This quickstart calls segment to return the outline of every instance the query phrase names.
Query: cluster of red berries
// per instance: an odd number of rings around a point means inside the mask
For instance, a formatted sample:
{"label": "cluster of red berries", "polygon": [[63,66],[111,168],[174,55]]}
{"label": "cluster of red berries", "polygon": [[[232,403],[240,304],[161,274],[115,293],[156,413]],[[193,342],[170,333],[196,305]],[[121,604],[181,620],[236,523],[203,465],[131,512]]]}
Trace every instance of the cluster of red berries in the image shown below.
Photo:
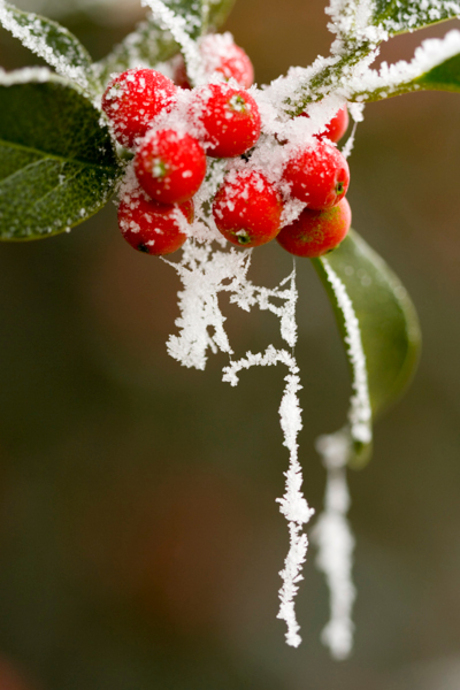
{"label": "cluster of red berries", "polygon": [[[217,73],[226,80],[209,84],[190,90],[182,120],[174,116],[178,108],[180,86],[190,89],[182,62],[176,63],[176,83],[159,72],[149,69],[128,70],[113,79],[104,93],[101,106],[111,123],[114,135],[122,146],[134,151],[133,165],[136,181],[122,196],[118,213],[121,232],[130,245],[139,250],[156,255],[168,254],[179,248],[187,239],[187,223],[193,222],[194,210],[193,198],[201,186],[207,173],[207,157],[248,159],[261,134],[261,118],[258,105],[247,89],[253,81],[252,65],[247,55],[225,35],[207,36],[200,46],[207,75],[211,78]],[[320,136],[310,138],[305,146],[288,146],[289,153],[283,165],[280,183],[276,184],[263,170],[242,162],[228,173],[214,199],[212,213],[217,228],[228,241],[240,247],[252,247],[264,244],[275,238],[287,251],[300,256],[320,256],[338,245],[347,233],[351,219],[350,207],[344,197],[349,183],[349,170],[346,160],[335,145],[347,128],[348,116],[345,108],[340,110]],[[282,227],[286,195],[306,205],[296,221]]]}

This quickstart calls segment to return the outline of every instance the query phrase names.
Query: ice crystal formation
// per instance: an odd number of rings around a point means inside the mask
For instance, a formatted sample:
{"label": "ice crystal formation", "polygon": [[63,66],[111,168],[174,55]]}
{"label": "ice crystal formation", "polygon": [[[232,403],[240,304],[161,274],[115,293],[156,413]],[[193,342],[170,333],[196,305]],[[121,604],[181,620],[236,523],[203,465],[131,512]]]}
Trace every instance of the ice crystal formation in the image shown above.
{"label": "ice crystal formation", "polygon": [[[302,425],[299,397],[301,382],[294,349],[297,341],[295,265],[291,274],[275,289],[255,285],[247,278],[254,251],[230,249],[215,225],[209,208],[225,174],[242,169],[263,169],[269,180],[283,190],[282,172],[288,157],[295,147],[323,131],[335,113],[347,103],[355,126],[342,152],[351,154],[357,124],[362,120],[365,102],[424,88],[449,88],[448,75],[437,81],[432,76],[442,64],[460,54],[460,31],[450,31],[444,39],[425,39],[412,61],[372,68],[382,42],[403,31],[411,31],[436,22],[460,16],[460,3],[453,0],[332,0],[326,10],[333,39],[329,57],[319,56],[310,67],[294,67],[269,85],[249,88],[261,113],[262,133],[248,160],[210,160],[206,179],[195,198],[195,220],[191,226],[183,225],[188,235],[180,261],[167,261],[183,282],[179,298],[180,316],[166,346],[170,355],[184,366],[204,370],[209,353],[224,352],[230,360],[223,370],[223,380],[234,386],[247,369],[257,366],[285,366],[285,384],[279,409],[280,422],[289,456],[285,492],[278,500],[280,510],[288,522],[290,545],[281,574],[279,618],[287,624],[286,641],[296,647],[301,641],[294,603],[307,553],[308,540],[304,529],[313,513],[302,492],[302,474],[297,437]],[[145,21],[104,59],[95,65],[77,39],[58,24],[19,9],[0,0],[0,23],[58,72],[59,78],[45,69],[26,70],[10,75],[0,71],[0,88],[24,84],[48,85],[66,97],[66,89],[74,89],[73,99],[85,99],[85,116],[101,124],[101,140],[111,142],[100,110],[101,95],[111,74],[146,65],[171,74],[173,57],[182,52],[191,85],[204,85],[208,78],[199,48],[202,35],[213,29],[212,18],[223,0],[140,0],[148,10]],[[320,438],[317,447],[327,472],[325,505],[311,534],[318,547],[317,565],[325,574],[331,594],[331,615],[322,637],[336,658],[347,658],[353,643],[352,607],[356,593],[350,576],[354,540],[346,518],[350,502],[346,480],[346,466],[357,450],[371,445],[373,411],[361,327],[345,281],[334,268],[332,259],[322,257],[321,270],[343,327],[343,337],[351,370],[353,387],[347,423],[340,431]],[[236,356],[227,335],[219,298],[225,292],[232,303],[246,311],[256,308],[269,311],[278,319],[283,348],[268,344],[264,351]],[[134,183],[133,164],[122,155],[114,164],[107,153],[105,163],[95,156],[94,169],[100,164],[104,170],[100,195],[105,203],[107,191],[120,178],[118,197],[128,194]],[[189,91],[183,91],[173,112],[152,122],[152,128],[170,125],[193,134],[196,125],[188,110]],[[79,204],[74,215],[64,222],[65,229],[95,212],[97,203]],[[306,206],[293,198],[285,204],[283,225],[293,222]],[[70,181],[63,162],[53,194],[59,194]],[[63,229],[58,218],[43,231],[52,234]],[[406,311],[410,311],[399,285],[393,291]],[[1,238],[12,239],[11,223]],[[14,226],[14,239],[22,239],[19,227]],[[407,339],[416,342],[415,325]],[[77,169],[74,177],[90,173]],[[293,117],[305,111],[309,117]],[[220,78],[214,72],[209,81]]]}

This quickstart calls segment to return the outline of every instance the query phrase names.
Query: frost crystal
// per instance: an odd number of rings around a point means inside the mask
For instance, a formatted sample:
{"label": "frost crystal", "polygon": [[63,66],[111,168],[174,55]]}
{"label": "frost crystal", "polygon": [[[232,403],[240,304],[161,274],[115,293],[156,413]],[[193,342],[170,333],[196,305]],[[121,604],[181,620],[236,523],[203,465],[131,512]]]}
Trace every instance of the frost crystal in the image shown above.
{"label": "frost crystal", "polygon": [[336,659],[346,659],[352,650],[354,626],[352,620],[352,609],[355,598],[355,590],[352,580],[352,558],[355,542],[346,517],[350,502],[346,478],[346,465],[350,456],[351,444],[349,432],[345,429],[332,435],[320,437],[317,442],[317,449],[321,455],[327,471],[327,481],[324,512],[319,516],[312,533],[312,538],[318,547],[317,566],[325,575],[330,591],[330,619],[322,634],[322,639]]}
{"label": "frost crystal", "polygon": [[[289,451],[289,467],[286,473],[286,489],[283,498],[276,500],[280,505],[280,511],[288,522],[290,538],[290,546],[283,569],[280,573],[283,583],[279,593],[280,603],[278,617],[286,622],[287,626],[286,640],[289,645],[296,647],[302,642],[299,633],[300,627],[296,619],[294,600],[298,590],[298,584],[303,578],[301,570],[306,558],[308,539],[302,528],[310,519],[314,512],[308,505],[301,490],[303,481],[301,468],[298,458],[298,449],[297,436],[302,428],[301,411],[297,393],[301,388],[298,367],[294,356],[283,349],[279,350],[270,345],[264,353],[248,353],[242,359],[230,363],[224,370],[223,380],[233,385],[237,384],[239,371],[256,366],[272,366],[280,363],[285,365],[289,372],[285,379],[285,387],[279,410],[280,422],[284,437],[284,444]],[[260,308],[267,308],[279,316],[281,335],[292,348],[296,341],[295,306],[297,299],[297,291],[295,287],[295,272],[290,277],[290,289],[281,292],[277,289],[270,291],[249,285],[248,290],[256,300]],[[273,296],[285,298],[286,304],[281,308],[274,307],[268,299]],[[243,302],[236,296],[235,300],[243,307]]]}

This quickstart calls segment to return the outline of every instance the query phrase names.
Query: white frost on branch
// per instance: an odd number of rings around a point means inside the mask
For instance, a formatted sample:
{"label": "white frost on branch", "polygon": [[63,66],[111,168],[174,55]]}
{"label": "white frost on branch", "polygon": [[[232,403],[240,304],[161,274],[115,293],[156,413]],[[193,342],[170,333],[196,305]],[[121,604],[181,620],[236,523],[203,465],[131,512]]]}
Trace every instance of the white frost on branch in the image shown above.
{"label": "white frost on branch", "polygon": [[352,619],[352,610],[356,594],[352,579],[352,561],[355,541],[347,519],[347,514],[350,504],[350,499],[346,477],[346,465],[350,455],[352,441],[350,437],[349,429],[345,428],[337,433],[320,437],[316,445],[327,471],[327,479],[324,508],[316,523],[312,532],[312,538],[318,548],[316,566],[325,574],[330,593],[330,619],[322,633],[322,640],[336,659],[340,660],[348,658],[352,648],[354,625]]}
{"label": "white frost on branch", "polygon": [[284,496],[276,501],[280,504],[280,511],[287,519],[290,538],[290,548],[285,560],[284,567],[280,573],[283,583],[279,593],[280,603],[278,618],[284,620],[287,626],[286,639],[288,645],[296,647],[301,643],[300,628],[296,618],[294,599],[298,591],[298,584],[302,579],[302,566],[306,558],[308,543],[307,535],[303,531],[304,526],[310,519],[314,512],[308,505],[302,491],[302,469],[298,460],[298,434],[302,428],[301,409],[298,398],[298,393],[301,388],[298,367],[294,356],[283,350],[278,350],[269,345],[264,354],[247,352],[246,356],[224,368],[223,380],[234,386],[238,383],[238,375],[241,370],[257,366],[271,366],[281,363],[288,367],[289,372],[285,379],[285,387],[279,410],[280,422],[284,437],[283,443],[289,451],[289,465],[286,475],[286,486]]}
{"label": "white frost on branch", "polygon": [[233,353],[224,326],[225,318],[220,309],[218,298],[220,292],[237,292],[245,280],[251,257],[251,252],[241,253],[233,249],[228,252],[212,251],[210,245],[200,245],[191,240],[184,245],[183,256],[181,262],[166,262],[175,268],[183,283],[183,290],[178,293],[181,316],[175,321],[180,330],[179,335],[171,335],[167,344],[168,353],[186,367],[193,367],[201,370],[205,370],[208,348],[214,353],[220,350],[229,354]]}
{"label": "white frost on branch", "polygon": [[[176,323],[180,330],[179,335],[171,336],[167,344],[169,354],[186,366],[205,369],[208,348],[213,352],[221,351],[233,355],[224,326],[225,319],[220,310],[218,295],[222,292],[230,293],[230,301],[248,312],[254,305],[279,317],[281,337],[293,349],[297,339],[295,311],[298,294],[295,282],[295,270],[278,286],[271,289],[254,285],[247,277],[252,252],[210,250],[211,246],[192,239],[184,245],[183,259],[178,263],[167,262],[175,268],[183,283],[183,290],[179,292],[179,305],[181,314]],[[236,387],[240,372],[255,366],[271,366],[281,363],[289,369],[279,410],[281,427],[284,435],[284,444],[289,450],[289,467],[286,473],[286,492],[280,500],[280,510],[289,522],[290,546],[281,575],[283,582],[280,592],[280,608],[278,616],[287,623],[287,644],[298,646],[301,640],[294,607],[294,599],[302,576],[301,571],[306,555],[308,540],[302,529],[313,513],[302,494],[302,472],[298,457],[297,436],[302,427],[301,410],[297,394],[301,388],[298,368],[294,355],[270,345],[264,353],[248,353],[238,361],[232,361],[223,370],[223,380]]]}

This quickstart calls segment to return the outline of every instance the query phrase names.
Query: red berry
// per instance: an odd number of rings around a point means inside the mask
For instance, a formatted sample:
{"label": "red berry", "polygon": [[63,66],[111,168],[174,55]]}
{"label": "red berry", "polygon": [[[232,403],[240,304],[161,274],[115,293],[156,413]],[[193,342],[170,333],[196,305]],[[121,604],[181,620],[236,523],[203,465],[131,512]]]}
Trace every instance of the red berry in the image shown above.
{"label": "red berry", "polygon": [[326,139],[320,140],[313,139],[309,145],[296,150],[288,161],[283,172],[283,179],[289,184],[292,196],[306,203],[310,209],[321,210],[335,206],[345,195],[349,185],[349,167],[347,161],[338,149]]}
{"label": "red berry", "polygon": [[[153,255],[166,255],[174,252],[182,246],[188,237],[183,230],[184,221],[191,223],[193,219],[194,208],[192,199],[180,205],[162,205],[147,198],[141,190],[136,190],[132,193],[125,195],[122,199],[118,209],[118,221],[121,232],[125,240],[135,249]],[[183,214],[185,221],[181,218]]]}
{"label": "red berry", "polygon": [[[223,34],[209,34],[201,40],[199,50],[204,63],[205,75],[211,79],[216,72],[227,81],[232,78],[243,88],[249,88],[254,82],[254,72],[252,63],[245,51],[234,43],[232,35],[227,32]],[[183,59],[181,55],[176,64],[174,78],[176,84],[185,88],[190,88]]]}
{"label": "red berry", "polygon": [[112,124],[115,136],[118,142],[128,148],[133,148],[136,139],[145,135],[151,121],[163,110],[170,110],[174,105],[177,88],[171,80],[162,74],[152,69],[131,69],[117,76],[109,83],[102,99],[102,108]]}
{"label": "red berry", "polygon": [[206,153],[211,156],[218,157],[233,157],[241,155],[253,146],[259,138],[261,129],[261,120],[258,107],[251,95],[244,90],[235,89],[225,84],[210,84],[197,89],[191,104],[190,113],[192,118],[197,120],[203,129]]}
{"label": "red berry", "polygon": [[279,232],[283,207],[282,197],[271,182],[260,172],[252,170],[248,171],[231,172],[225,179],[215,198],[213,205],[213,216],[217,227],[227,240],[235,245],[248,248],[264,244],[272,240]]}
{"label": "red berry", "polygon": [[349,124],[349,118],[346,104],[342,109],[340,109],[327,125],[325,131],[318,136],[322,138],[324,137],[333,142],[337,142],[344,136]]}
{"label": "red berry", "polygon": [[312,210],[307,208],[301,214],[297,220],[282,229],[276,238],[280,245],[290,253],[298,256],[311,258],[321,256],[335,248],[346,236],[351,224],[351,211],[348,202],[344,197],[336,207],[321,211]]}
{"label": "red berry", "polygon": [[150,197],[163,204],[181,203],[191,198],[198,190],[206,174],[206,156],[200,143],[188,134],[180,134],[173,129],[156,131],[152,130],[144,139],[137,150],[134,160],[134,168],[138,181]]}
{"label": "red berry", "polygon": [[[349,118],[346,104],[342,109],[339,110],[326,126],[325,130],[320,134],[315,135],[320,139],[325,138],[336,143],[344,136],[349,124]],[[301,116],[305,117],[309,117],[308,113],[301,113]]]}

